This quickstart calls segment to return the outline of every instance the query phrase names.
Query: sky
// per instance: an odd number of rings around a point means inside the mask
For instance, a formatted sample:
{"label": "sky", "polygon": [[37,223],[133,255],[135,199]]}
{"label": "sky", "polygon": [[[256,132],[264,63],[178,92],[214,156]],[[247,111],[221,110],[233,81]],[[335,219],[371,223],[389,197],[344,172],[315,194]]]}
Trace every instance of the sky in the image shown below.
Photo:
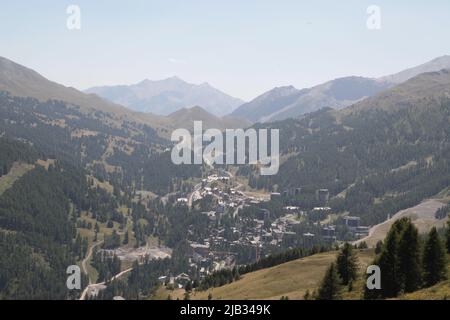
{"label": "sky", "polygon": [[[382,0],[307,1],[293,0],[183,0],[129,0],[125,1],[109,0],[36,1],[22,0],[9,1],[0,0],[0,55],[37,71],[49,79],[81,90],[100,85],[132,84],[147,79],[156,80],[177,76],[189,82],[198,84],[206,82],[231,95],[248,101],[274,87],[292,85],[298,88],[310,87],[340,77],[353,75],[376,77],[394,73],[450,53],[450,0],[423,1],[413,0],[386,1]],[[71,30],[66,27],[70,14],[66,12],[68,5],[78,5],[81,13],[81,30]],[[367,20],[374,17],[366,11],[373,4],[380,9],[380,29],[368,29]]]}

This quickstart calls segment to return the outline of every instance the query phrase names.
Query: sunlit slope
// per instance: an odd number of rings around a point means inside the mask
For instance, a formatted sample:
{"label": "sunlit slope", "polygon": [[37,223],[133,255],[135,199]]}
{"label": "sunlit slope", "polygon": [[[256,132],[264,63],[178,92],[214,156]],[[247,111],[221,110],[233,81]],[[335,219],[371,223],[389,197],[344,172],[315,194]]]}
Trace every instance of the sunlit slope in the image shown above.
{"label": "sunlit slope", "polygon": [[[221,287],[202,292],[193,292],[190,297],[193,300],[201,300],[208,299],[208,295],[211,294],[213,299],[230,300],[245,299],[249,300],[268,299],[278,300],[283,296],[287,296],[291,299],[302,299],[308,289],[311,292],[317,288],[327,268],[336,259],[337,251],[318,254],[279,265],[274,267],[253,272],[242,276],[241,280]],[[184,299],[184,290],[169,291],[160,289],[155,296],[156,299],[166,299],[170,293],[172,299]],[[373,250],[364,250],[357,253],[361,268],[367,265],[373,260],[374,254]]]}

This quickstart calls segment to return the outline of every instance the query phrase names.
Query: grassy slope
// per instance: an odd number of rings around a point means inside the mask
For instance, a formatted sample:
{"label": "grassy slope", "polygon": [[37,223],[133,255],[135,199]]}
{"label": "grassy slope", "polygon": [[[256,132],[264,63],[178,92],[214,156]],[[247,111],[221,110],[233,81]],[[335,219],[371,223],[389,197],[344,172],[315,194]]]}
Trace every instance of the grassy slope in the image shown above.
{"label": "grassy slope", "polygon": [[[214,299],[246,299],[250,300],[261,299],[271,299],[278,300],[283,296],[287,296],[291,299],[302,299],[307,289],[311,291],[317,288],[328,266],[335,260],[337,252],[329,252],[315,255],[283,264],[270,268],[261,270],[244,275],[241,280],[222,287],[216,288],[203,292],[194,293],[190,296],[192,300],[200,300],[207,299],[210,292]],[[184,290],[180,290],[170,291],[160,288],[155,295],[153,299],[166,299],[169,294],[175,299],[178,298],[182,299],[184,294]],[[364,266],[371,262],[374,256],[373,250],[358,251],[359,265]]]}
{"label": "grassy slope", "polygon": [[[204,292],[195,292],[190,295],[191,300],[206,300],[210,292],[214,300],[236,300],[240,299],[247,300],[265,299],[272,300],[278,300],[283,296],[287,296],[292,300],[296,300],[303,299],[306,290],[312,291],[318,288],[320,282],[329,264],[335,260],[336,252],[319,254],[290,262],[244,275],[241,280],[218,288],[214,288]],[[398,299],[411,300],[441,300],[450,298],[450,280],[447,280],[440,283],[430,288],[423,289],[412,293],[400,296]],[[363,275],[364,266],[368,265],[374,258],[374,254],[373,250],[366,250],[362,251],[358,251],[358,257],[361,268],[360,276],[354,284],[351,292],[348,291],[347,287],[342,288],[342,295],[345,300],[361,299],[365,282]],[[156,300],[166,300],[169,294],[172,299],[184,299],[184,289],[179,289],[171,291],[161,286],[152,298]],[[450,279],[450,254],[448,260],[448,271]]]}
{"label": "grassy slope", "polygon": [[433,227],[441,228],[445,226],[446,220],[444,219],[436,219],[435,214],[437,210],[445,205],[446,198],[442,197],[443,198],[430,199],[426,200],[419,204],[410,208],[400,211],[389,220],[381,223],[371,228],[370,235],[353,243],[358,244],[364,241],[367,243],[369,247],[375,247],[377,242],[384,239],[395,221],[405,217],[411,218],[412,221],[418,229],[420,233],[427,233]]}

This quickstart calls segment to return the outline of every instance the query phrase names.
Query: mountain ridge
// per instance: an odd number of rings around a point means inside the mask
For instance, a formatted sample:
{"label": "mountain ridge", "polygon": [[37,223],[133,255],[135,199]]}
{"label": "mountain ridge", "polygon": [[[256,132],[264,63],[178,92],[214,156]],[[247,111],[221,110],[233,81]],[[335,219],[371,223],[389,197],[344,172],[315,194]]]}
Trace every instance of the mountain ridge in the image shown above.
{"label": "mountain ridge", "polygon": [[289,118],[295,118],[307,113],[316,111],[320,109],[330,107],[336,109],[341,109],[350,106],[413,78],[422,73],[437,71],[450,68],[450,55],[445,55],[427,62],[418,66],[410,68],[388,76],[377,78],[370,78],[358,76],[353,76],[338,78],[318,85],[313,87],[300,90],[293,87],[296,91],[291,96],[295,101],[283,99],[286,97],[277,98],[273,94],[277,88],[268,91],[236,109],[232,114],[233,115],[244,117],[253,122],[260,122],[264,123],[282,120]]}
{"label": "mountain ridge", "polygon": [[103,86],[93,87],[84,91],[87,93],[94,93],[106,99],[123,105],[135,111],[154,113],[160,115],[168,115],[180,109],[200,105],[206,110],[211,113],[218,116],[223,116],[230,113],[244,102],[225,93],[211,86],[209,83],[205,82],[198,85],[189,83],[176,76],[161,80],[152,80],[146,79],[138,83],[130,85],[108,86]]}
{"label": "mountain ridge", "polygon": [[[50,100],[62,101],[74,107],[87,114],[94,114],[99,111],[105,113],[109,119],[115,122],[119,125],[125,120],[142,124],[147,125],[156,130],[160,136],[167,139],[171,130],[181,127],[191,127],[194,121],[203,119],[205,128],[216,128],[220,129],[231,128],[235,128],[249,125],[248,121],[229,116],[219,117],[212,115],[201,107],[196,107],[187,115],[182,118],[171,117],[139,112],[131,110],[121,105],[110,102],[92,93],[85,93],[73,88],[64,86],[48,79],[37,72],[31,69],[5,58],[0,57],[0,91],[5,91],[13,96],[22,97],[31,97],[43,102]],[[182,82],[180,78],[173,77],[167,79],[170,83]],[[188,122],[190,123],[182,123],[181,118]]]}

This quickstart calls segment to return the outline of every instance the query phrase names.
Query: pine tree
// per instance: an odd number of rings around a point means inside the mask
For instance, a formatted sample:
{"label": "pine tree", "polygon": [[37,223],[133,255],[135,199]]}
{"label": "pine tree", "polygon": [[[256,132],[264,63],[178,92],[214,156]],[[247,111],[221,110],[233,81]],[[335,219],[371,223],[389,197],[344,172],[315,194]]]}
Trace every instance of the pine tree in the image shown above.
{"label": "pine tree", "polygon": [[398,248],[398,260],[399,272],[402,284],[402,289],[406,292],[412,292],[416,290],[421,286],[422,280],[420,245],[418,231],[416,227],[409,220],[409,223],[401,235]]}
{"label": "pine tree", "polygon": [[129,242],[129,233],[128,230],[125,234],[123,242],[124,245],[127,245]]}
{"label": "pine tree", "polygon": [[377,255],[381,253],[382,251],[383,243],[381,240],[377,242],[376,245],[375,250],[375,254],[377,254]]}
{"label": "pine tree", "polygon": [[447,223],[446,236],[446,243],[447,253],[450,254],[450,216],[449,219]]}
{"label": "pine tree", "polygon": [[432,286],[446,278],[446,257],[443,244],[440,239],[437,231],[434,226],[429,233],[427,241],[425,245],[423,257],[424,280],[427,287]]}
{"label": "pine tree", "polygon": [[395,297],[399,292],[401,288],[401,284],[399,275],[399,271],[397,258],[399,237],[397,228],[391,228],[384,242],[383,250],[378,260],[378,264],[380,268],[382,276],[381,279],[381,293],[383,297]]}
{"label": "pine tree", "polygon": [[337,271],[342,281],[342,285],[347,285],[352,281],[356,279],[357,275],[357,258],[355,254],[351,245],[346,242],[338,256],[336,261]]}
{"label": "pine tree", "polygon": [[329,268],[328,268],[320,286],[317,297],[317,300],[337,300],[341,298],[339,280],[339,276],[337,272],[337,269],[334,263],[332,263]]}

